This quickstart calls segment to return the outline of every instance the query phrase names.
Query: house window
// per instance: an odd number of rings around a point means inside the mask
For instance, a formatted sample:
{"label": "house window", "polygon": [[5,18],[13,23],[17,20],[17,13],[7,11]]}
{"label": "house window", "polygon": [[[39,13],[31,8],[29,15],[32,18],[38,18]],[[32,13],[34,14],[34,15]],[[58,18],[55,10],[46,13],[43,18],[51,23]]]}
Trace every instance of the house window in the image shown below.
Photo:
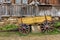
{"label": "house window", "polygon": [[11,0],[6,0],[3,2],[11,3]]}
{"label": "house window", "polygon": [[15,3],[18,4],[27,4],[28,2],[28,0],[15,0]]}
{"label": "house window", "polygon": [[28,0],[23,0],[23,4],[27,4],[28,2]]}
{"label": "house window", "polygon": [[17,4],[21,4],[21,0],[16,0],[15,3]]}

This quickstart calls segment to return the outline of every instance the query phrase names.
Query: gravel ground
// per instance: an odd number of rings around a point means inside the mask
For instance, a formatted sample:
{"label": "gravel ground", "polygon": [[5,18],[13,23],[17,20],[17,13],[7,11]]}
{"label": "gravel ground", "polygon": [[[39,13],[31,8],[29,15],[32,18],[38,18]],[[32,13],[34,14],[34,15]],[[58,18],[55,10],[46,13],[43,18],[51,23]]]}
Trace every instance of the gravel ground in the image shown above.
{"label": "gravel ground", "polygon": [[16,35],[7,37],[0,37],[0,40],[60,40],[60,34],[56,35],[50,35],[38,36],[31,36],[21,37]]}
{"label": "gravel ground", "polygon": [[21,38],[21,40],[26,40],[24,39],[29,40],[60,40],[60,34],[58,35],[51,35],[39,36],[27,37]]}

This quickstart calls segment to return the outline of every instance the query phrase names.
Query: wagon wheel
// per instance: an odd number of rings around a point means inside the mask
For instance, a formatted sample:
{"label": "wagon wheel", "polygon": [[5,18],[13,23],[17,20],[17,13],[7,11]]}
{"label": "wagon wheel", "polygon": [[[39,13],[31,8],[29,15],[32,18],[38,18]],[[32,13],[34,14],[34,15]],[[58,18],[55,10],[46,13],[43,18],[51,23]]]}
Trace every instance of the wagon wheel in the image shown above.
{"label": "wagon wheel", "polygon": [[47,22],[48,23],[44,22],[41,26],[41,31],[44,32],[48,32],[53,31],[53,29],[51,25],[53,25],[51,23]]}
{"label": "wagon wheel", "polygon": [[19,32],[23,34],[27,34],[30,33],[30,26],[26,25],[23,26],[22,25]]}

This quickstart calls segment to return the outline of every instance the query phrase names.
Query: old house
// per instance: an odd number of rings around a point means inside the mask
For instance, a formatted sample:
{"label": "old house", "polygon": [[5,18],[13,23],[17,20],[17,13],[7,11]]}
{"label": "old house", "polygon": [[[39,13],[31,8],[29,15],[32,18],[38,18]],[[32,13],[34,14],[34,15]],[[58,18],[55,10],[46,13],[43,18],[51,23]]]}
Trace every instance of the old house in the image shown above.
{"label": "old house", "polygon": [[[21,7],[21,4],[26,4],[24,5],[33,3],[34,5],[34,1],[35,2],[42,5],[44,4],[44,5],[48,4],[55,5],[59,5],[60,3],[59,4],[60,0],[0,0],[0,5],[1,3],[0,8],[1,9],[2,9],[0,12],[1,15],[12,15],[17,16],[26,14],[27,16],[29,12],[30,15],[32,10],[33,10],[33,13],[37,13],[36,12],[35,8],[34,8],[30,6],[25,7],[27,6],[24,7]],[[25,12],[22,12],[23,11]]]}
{"label": "old house", "polygon": [[[37,0],[39,3],[44,4],[51,4],[55,5],[59,4],[60,0]],[[27,3],[28,4],[32,2],[33,1],[37,1],[35,0],[12,0],[12,3],[15,3],[13,4],[17,3]],[[25,1],[26,2],[24,2],[24,1]]]}
{"label": "old house", "polygon": [[41,4],[52,4],[57,5],[55,4],[60,4],[60,0],[0,0],[0,3],[4,3],[4,2],[8,3],[17,4],[25,4],[23,3],[27,4],[31,3],[33,1],[37,1]]}
{"label": "old house", "polygon": [[[53,4],[54,5],[59,4],[59,0],[36,0],[42,4],[44,3],[45,4]],[[29,0],[28,3],[30,3],[34,0]]]}

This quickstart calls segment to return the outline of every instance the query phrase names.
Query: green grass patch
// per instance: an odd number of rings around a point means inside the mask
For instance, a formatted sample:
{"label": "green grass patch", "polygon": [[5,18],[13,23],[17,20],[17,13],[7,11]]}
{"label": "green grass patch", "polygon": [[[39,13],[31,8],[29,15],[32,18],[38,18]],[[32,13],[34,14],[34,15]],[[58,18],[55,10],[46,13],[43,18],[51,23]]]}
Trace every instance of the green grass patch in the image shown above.
{"label": "green grass patch", "polygon": [[49,35],[53,35],[60,34],[60,30],[56,29],[55,29],[51,32],[49,32],[45,33],[47,32],[43,33],[42,32],[32,33],[32,32],[28,34],[24,34],[17,32],[16,33],[17,35],[22,36],[40,36]]}
{"label": "green grass patch", "polygon": [[30,34],[25,34],[18,32],[16,32],[17,35],[22,36],[28,36]]}
{"label": "green grass patch", "polygon": [[6,37],[15,36],[16,34],[16,32],[0,32],[0,37]]}
{"label": "green grass patch", "polygon": [[[0,32],[0,36],[10,36],[14,34],[14,35],[23,36],[40,36],[49,35],[53,35],[60,34],[60,29],[59,31],[56,27],[51,33],[51,31],[43,33],[39,32],[35,33],[32,33],[32,32],[28,34],[23,34],[19,32]],[[7,25],[3,27],[0,28],[0,30],[8,30],[17,29],[18,27],[17,26],[13,24],[8,24],[10,25]]]}
{"label": "green grass patch", "polygon": [[0,36],[6,37],[11,36],[12,36],[16,35],[21,37],[32,36],[39,36],[50,35],[55,35],[60,34],[60,30],[56,29],[55,28],[52,32],[44,33],[39,32],[35,33],[32,33],[32,32],[28,34],[23,34],[19,32],[0,32]]}
{"label": "green grass patch", "polygon": [[6,25],[2,27],[0,27],[0,30],[13,30],[19,28],[15,25],[13,24],[9,24],[7,25]]}
{"label": "green grass patch", "polygon": [[60,22],[58,21],[54,23],[54,27],[57,28],[59,28],[60,26]]}
{"label": "green grass patch", "polygon": [[39,32],[37,33],[30,33],[26,36],[38,36],[49,35],[53,35],[60,34],[60,30],[59,30],[55,28],[54,30],[46,33]]}

